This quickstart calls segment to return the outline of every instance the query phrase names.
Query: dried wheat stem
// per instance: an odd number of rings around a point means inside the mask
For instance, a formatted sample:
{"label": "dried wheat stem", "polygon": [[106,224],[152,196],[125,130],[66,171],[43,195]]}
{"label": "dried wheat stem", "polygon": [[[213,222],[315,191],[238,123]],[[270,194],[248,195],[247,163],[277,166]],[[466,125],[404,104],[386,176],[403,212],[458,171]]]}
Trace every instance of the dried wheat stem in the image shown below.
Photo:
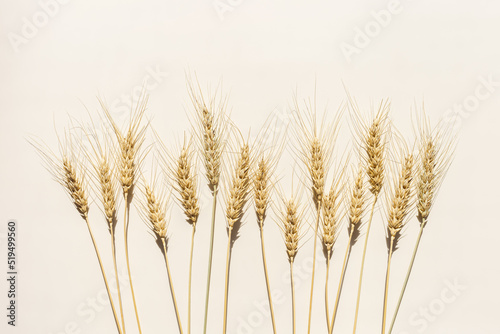
{"label": "dried wheat stem", "polygon": [[315,229],[314,236],[313,257],[312,276],[311,280],[310,297],[309,309],[308,324],[308,333],[310,333],[311,319],[312,311],[313,289],[314,291],[315,270],[316,254],[317,242],[319,226],[319,222],[320,218],[322,201],[319,199],[317,202],[317,206],[318,210],[317,211]]}
{"label": "dried wheat stem", "polygon": [[276,334],[276,327],[274,314],[273,303],[272,304],[271,290],[269,280],[268,272],[265,253],[264,240],[263,225],[261,221],[259,224],[260,235],[261,239],[261,247],[263,264],[266,283],[267,292],[270,310],[273,329],[273,333]]}
{"label": "dried wheat stem", "polygon": [[114,226],[116,215],[116,198],[114,182],[113,181],[112,170],[105,155],[102,155],[98,164],[96,167],[101,191],[101,199],[104,208],[104,212],[109,228],[111,236],[111,245],[116,284],[117,288],[122,326],[124,333],[125,331],[125,325],[123,307],[117,266],[115,240],[115,226]]}
{"label": "dried wheat stem", "polygon": [[142,205],[151,229],[159,240],[161,240],[166,266],[170,289],[176,315],[179,331],[182,334],[182,330],[181,321],[177,305],[169,264],[167,254],[166,239],[167,233],[166,210],[166,200],[162,200],[161,198],[157,198],[152,188],[146,184],[144,192],[146,199],[146,204]]}
{"label": "dried wheat stem", "polygon": [[298,243],[300,238],[301,216],[296,200],[292,197],[290,200],[284,201],[284,209],[280,217],[281,223],[280,227],[283,233],[287,254],[290,265],[290,269],[292,300],[292,311],[293,333],[295,334],[296,323],[295,318],[295,290],[293,274],[293,263],[298,250]]}
{"label": "dried wheat stem", "polygon": [[117,267],[116,255],[115,238],[114,231],[114,227],[110,225],[111,237],[111,245],[112,249],[113,263],[115,274],[115,280],[116,282],[119,301],[120,312],[122,324],[122,328],[123,328],[125,333],[125,326],[123,308],[121,294],[120,286]]}
{"label": "dried wheat stem", "polygon": [[124,244],[126,260],[127,267],[127,271],[131,292],[134,308],[136,319],[138,325],[139,333],[142,333],[140,325],[139,317],[137,307],[133,285],[129,259],[128,242],[128,233],[129,215],[130,207],[129,209],[128,193],[125,193],[124,196],[125,205],[124,218]]}
{"label": "dried wheat stem", "polygon": [[364,266],[367,246],[369,233],[373,216],[375,205],[379,196],[376,195],[373,201],[373,203],[370,212],[370,217],[369,217],[367,229],[362,257],[361,268],[358,286],[358,291],[356,303],[356,307],[353,332],[354,333],[356,332],[358,315],[359,311],[359,307],[361,291],[363,275]]}
{"label": "dried wheat stem", "polygon": [[338,200],[340,194],[339,189],[340,184],[337,180],[337,184],[332,184],[330,191],[324,197],[322,206],[323,210],[322,231],[323,231],[322,240],[324,249],[326,249],[327,262],[325,288],[325,305],[327,328],[330,329],[328,296],[328,284],[330,265],[330,260],[333,250],[334,245],[336,240],[339,220],[338,218],[338,214],[340,203]]}
{"label": "dried wheat stem", "polygon": [[391,334],[392,331],[394,326],[395,322],[403,297],[406,288],[409,280],[418,249],[421,238],[426,222],[426,218],[424,218],[420,226],[420,228],[414,248],[411,259],[403,285],[396,307],[390,326],[387,334]]}
{"label": "dried wheat stem", "polygon": [[294,284],[293,265],[293,258],[290,262],[290,274],[292,301],[292,316],[293,332],[291,333],[295,334],[296,332],[296,325],[295,306],[295,288]]}
{"label": "dried wheat stem", "polygon": [[344,257],[336,298],[334,309],[329,330],[329,334],[332,334],[335,321],[338,309],[339,302],[344,279],[350,253],[353,235],[355,231],[359,228],[359,224],[361,220],[363,213],[365,201],[364,178],[362,163],[360,166],[352,188],[349,206],[349,212],[350,230],[349,237]]}
{"label": "dried wheat stem", "polygon": [[325,171],[326,164],[324,150],[319,139],[315,137],[311,142],[310,153],[309,170],[312,181],[313,195],[313,199],[316,206],[317,212],[314,234],[313,259],[312,273],[310,295],[308,322],[308,333],[310,333],[312,311],[313,293],[314,289],[315,271],[317,241],[322,203],[326,172]]}
{"label": "dried wheat stem", "polygon": [[192,229],[191,244],[190,257],[189,268],[190,266],[189,272],[188,287],[188,334],[192,333],[191,332],[191,307],[192,293],[191,289],[192,281],[192,268],[193,260],[194,240],[196,228],[196,225],[193,224]]}
{"label": "dried wheat stem", "polygon": [[193,170],[192,156],[189,150],[189,146],[184,146],[177,161],[177,165],[174,173],[174,177],[177,183],[177,189],[182,206],[189,223],[191,223],[193,228],[192,232],[190,256],[188,292],[188,334],[191,333],[191,289],[192,267],[192,263],[194,244],[194,239],[199,212],[199,205],[198,201],[196,175]]}
{"label": "dried wheat stem", "polygon": [[206,288],[205,305],[204,325],[204,329],[203,333],[206,334],[207,327],[208,313],[209,297],[211,278],[212,263],[213,253],[214,235],[215,223],[216,211],[217,201],[218,185],[213,186],[212,197],[213,195],[212,202],[211,229],[210,236],[210,244],[209,251],[208,268]]}
{"label": "dried wheat stem", "polygon": [[243,144],[240,149],[240,153],[232,179],[226,205],[226,218],[228,226],[228,243],[226,261],[226,285],[224,303],[224,318],[223,333],[226,334],[227,320],[228,283],[229,279],[229,269],[231,254],[232,231],[236,222],[240,221],[242,217],[250,183],[249,177],[250,165],[250,150],[248,144]]}
{"label": "dried wheat stem", "polygon": [[180,334],[184,333],[183,332],[179,313],[175,295],[174,288],[170,271],[168,259],[167,254],[166,241],[164,236],[163,238],[161,238],[166,266],[169,283],[171,293],[177,320],[179,330]]}
{"label": "dried wheat stem", "polygon": [[386,276],[384,297],[383,312],[382,329],[380,333],[385,334],[386,310],[387,312],[387,298],[388,294],[389,282],[391,263],[392,256],[393,252],[393,248],[395,236],[391,235],[390,244],[390,248],[388,258]]}
{"label": "dried wheat stem", "polygon": [[388,218],[388,226],[387,226],[391,239],[388,260],[385,289],[383,310],[382,327],[382,334],[385,334],[386,320],[387,299],[389,279],[391,260],[395,240],[399,235],[404,225],[406,216],[409,210],[412,191],[413,167],[414,162],[412,154],[409,154],[404,157],[401,173],[398,177],[398,182],[390,203]]}
{"label": "dried wheat stem", "polygon": [[111,294],[109,286],[105,273],[101,258],[98,250],[97,245],[95,240],[89,223],[88,218],[85,218],[89,233],[91,237],[93,244],[98,260],[103,278],[106,288],[108,296],[114,317],[115,321],[118,331],[120,334],[125,333],[121,328],[119,322],[119,321],[114,304]]}
{"label": "dried wheat stem", "polygon": [[203,161],[209,186],[212,191],[213,198],[209,254],[205,302],[204,327],[203,333],[206,334],[207,330],[208,311],[210,290],[213,250],[216,210],[217,197],[219,185],[221,161],[223,146],[222,133],[224,124],[218,124],[214,114],[213,110],[205,105],[203,98],[199,99],[194,95],[192,90],[192,96],[196,110],[197,115],[199,122],[199,129],[201,133],[201,142]]}
{"label": "dried wheat stem", "polygon": [[271,317],[273,329],[273,333],[276,334],[276,327],[272,299],[266,260],[263,227],[270,196],[270,163],[262,156],[258,163],[257,170],[254,176],[254,180],[253,185],[255,210],[259,227],[261,243],[261,250],[268,298]]}
{"label": "dried wheat stem", "polygon": [[332,317],[331,322],[329,325],[329,329],[328,334],[332,334],[338,309],[339,302],[342,288],[348,261],[350,253],[350,248],[354,231],[353,229],[352,229],[349,235],[349,237],[347,247],[343,261],[341,273],[341,275],[338,288]]}
{"label": "dried wheat stem", "polygon": [[227,330],[227,316],[228,298],[228,294],[229,274],[229,270],[231,254],[231,240],[232,226],[229,226],[228,231],[229,236],[228,238],[226,256],[226,263],[225,286],[224,291],[225,295],[224,300],[224,316],[223,329],[223,333],[225,334]]}
{"label": "dried wheat stem", "polygon": [[329,279],[330,263],[331,250],[328,250],[327,257],[326,275],[325,286],[325,304],[326,320],[327,324],[328,332],[330,332],[329,310],[328,293],[328,283]]}
{"label": "dried wheat stem", "polygon": [[387,115],[386,108],[382,106],[364,135],[364,148],[366,155],[366,171],[371,188],[370,190],[374,196],[366,233],[361,265],[354,322],[353,333],[356,332],[362,283],[368,240],[375,206],[384,181],[384,174],[385,150],[386,144],[384,141],[384,135],[386,131]]}

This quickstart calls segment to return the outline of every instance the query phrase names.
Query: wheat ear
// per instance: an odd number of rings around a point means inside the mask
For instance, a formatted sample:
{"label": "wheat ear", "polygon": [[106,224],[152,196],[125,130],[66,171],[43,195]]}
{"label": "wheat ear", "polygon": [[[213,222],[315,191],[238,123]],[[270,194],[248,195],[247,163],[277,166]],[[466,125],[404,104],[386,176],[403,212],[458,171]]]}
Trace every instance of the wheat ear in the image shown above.
{"label": "wheat ear", "polygon": [[207,326],[210,290],[212,266],[213,251],[215,224],[217,201],[221,171],[221,165],[222,155],[225,143],[226,120],[225,109],[225,101],[218,101],[221,103],[216,103],[216,93],[208,103],[206,103],[198,83],[196,87],[190,80],[188,86],[191,100],[195,109],[196,123],[194,131],[199,139],[200,152],[205,169],[205,173],[209,187],[212,193],[212,208],[210,234],[210,240],[208,264],[205,303],[203,334],[207,334]]}
{"label": "wheat ear", "polygon": [[[353,330],[353,334],[356,332],[363,276],[366,252],[374,210],[384,181],[385,167],[385,159],[386,137],[388,129],[388,122],[387,118],[389,109],[389,101],[382,101],[378,111],[373,120],[369,126],[362,126],[361,132],[365,154],[366,173],[367,173],[370,186],[370,191],[374,197],[370,212],[370,216],[368,221],[362,257],[358,288],[354,323]],[[350,103],[355,106],[352,98]]]}
{"label": "wheat ear", "polygon": [[122,324],[122,328],[125,328],[124,316],[120,286],[117,267],[115,240],[116,210],[116,188],[114,180],[114,171],[109,162],[107,155],[102,154],[96,166],[95,166],[100,186],[101,201],[103,205],[105,217],[108,223],[108,227],[111,235],[111,244],[116,283]]}
{"label": "wheat ear", "polygon": [[283,205],[279,216],[280,228],[282,232],[290,267],[291,294],[292,296],[292,322],[293,334],[297,333],[296,332],[295,298],[295,291],[293,269],[294,260],[299,250],[299,241],[301,237],[301,230],[303,214],[300,209],[297,197],[293,196],[289,200],[282,199]]}
{"label": "wheat ear", "polygon": [[329,334],[332,334],[338,309],[342,287],[349,258],[350,252],[353,242],[353,237],[355,233],[359,233],[359,226],[364,212],[366,196],[363,165],[361,163],[354,178],[353,186],[351,187],[350,198],[348,207],[349,223],[349,237],[346,250],[343,261],[337,294],[330,326],[329,327]]}
{"label": "wheat ear", "polygon": [[188,334],[191,333],[191,293],[192,267],[194,243],[194,239],[199,213],[199,203],[197,191],[197,177],[193,162],[193,153],[190,148],[189,144],[185,144],[181,150],[181,152],[177,160],[174,176],[177,184],[177,190],[179,194],[179,198],[188,222],[192,225],[191,243],[189,269],[188,290]]}
{"label": "wheat ear", "polygon": [[437,192],[451,163],[455,144],[452,134],[442,127],[442,124],[438,124],[434,131],[430,131],[428,121],[424,114],[423,121],[420,125],[419,138],[419,161],[416,174],[417,178],[416,183],[417,201],[416,205],[420,222],[420,227],[410,262],[389,329],[388,334],[392,332],[396,319],[411,273],[418,249],[423,232],[428,220],[429,215]]}
{"label": "wheat ear", "polygon": [[381,334],[385,334],[386,321],[387,301],[392,256],[397,239],[400,235],[402,229],[405,223],[405,219],[409,211],[412,192],[413,166],[414,162],[412,154],[407,154],[403,157],[401,172],[397,177],[397,181],[395,183],[395,189],[391,197],[388,212],[388,223],[387,228],[390,236],[390,241],[387,265],[384,298],[382,324]]}
{"label": "wheat ear", "polygon": [[257,168],[253,177],[253,184],[254,202],[255,210],[259,227],[261,243],[261,248],[264,271],[268,298],[273,329],[273,333],[276,334],[276,327],[269,279],[265,253],[263,228],[267,210],[269,205],[272,185],[270,179],[272,170],[271,161],[262,155],[257,164]]}
{"label": "wheat ear", "polygon": [[235,228],[235,224],[240,222],[244,211],[244,207],[249,190],[250,180],[250,174],[249,172],[251,167],[250,148],[245,142],[240,149],[239,155],[228,191],[225,210],[227,223],[228,237],[226,263],[225,286],[224,311],[223,334],[226,334],[227,328],[228,293],[229,273],[229,269],[231,254],[231,246],[233,239],[233,229]]}
{"label": "wheat ear", "polygon": [[336,184],[332,184],[329,193],[324,196],[323,203],[322,237],[323,247],[324,248],[327,262],[326,270],[325,291],[325,307],[327,327],[330,330],[328,294],[328,286],[330,266],[330,262],[334,245],[338,235],[339,225],[340,219],[339,219],[341,199],[341,192],[340,188],[342,184],[339,179]]}
{"label": "wheat ear", "polygon": [[169,265],[167,253],[167,232],[168,224],[166,218],[166,213],[168,204],[168,200],[163,191],[158,197],[153,188],[154,186],[146,183],[143,190],[145,199],[140,205],[142,209],[142,213],[150,229],[154,234],[158,242],[157,243],[161,242],[162,252],[164,256],[169,284],[177,321],[179,333],[183,333],[180,317],[175,294],[174,287]]}
{"label": "wheat ear", "polygon": [[120,182],[125,203],[124,216],[124,244],[127,270],[135,314],[139,333],[142,333],[137,305],[132,280],[129,257],[128,236],[130,201],[132,200],[133,190],[136,180],[136,175],[141,163],[141,159],[139,151],[144,141],[146,127],[140,125],[146,109],[148,97],[143,94],[140,99],[131,115],[130,122],[127,129],[124,133],[120,130],[103,101],[100,102],[106,117],[112,128],[118,143],[117,157],[118,171],[118,178]]}

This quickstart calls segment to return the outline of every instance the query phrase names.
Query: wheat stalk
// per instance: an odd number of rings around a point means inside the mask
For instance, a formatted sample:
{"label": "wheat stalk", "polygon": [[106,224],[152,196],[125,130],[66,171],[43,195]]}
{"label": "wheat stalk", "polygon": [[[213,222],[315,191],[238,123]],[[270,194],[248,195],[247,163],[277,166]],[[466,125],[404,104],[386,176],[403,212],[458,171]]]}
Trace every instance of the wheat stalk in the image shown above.
{"label": "wheat stalk", "polygon": [[235,228],[235,224],[240,222],[244,211],[244,206],[249,192],[250,180],[250,172],[251,164],[250,149],[247,143],[243,143],[241,146],[238,159],[234,171],[228,191],[226,202],[226,208],[225,213],[227,222],[228,236],[226,263],[225,288],[224,309],[223,334],[225,334],[227,330],[228,291],[229,275],[229,269],[231,254],[231,246],[233,239],[233,229]]}
{"label": "wheat stalk", "polygon": [[262,155],[258,161],[256,170],[253,176],[253,189],[255,210],[259,227],[261,243],[261,248],[264,271],[269,305],[273,329],[273,333],[276,334],[276,327],[273,306],[271,292],[266,261],[263,227],[266,214],[269,205],[272,185],[270,179],[273,167],[270,159]]}
{"label": "wheat stalk", "polygon": [[164,256],[171,294],[176,316],[179,332],[182,334],[183,330],[182,329],[181,321],[176,299],[173,282],[170,270],[167,253],[167,233],[168,223],[166,217],[168,202],[168,197],[165,196],[163,190],[159,195],[155,193],[154,187],[154,183],[151,185],[145,182],[143,191],[145,200],[140,204],[142,210],[142,214],[150,229],[156,237],[157,241],[161,242],[162,251]]}
{"label": "wheat stalk", "polygon": [[148,97],[143,93],[132,114],[127,128],[123,133],[119,128],[113,119],[109,111],[102,100],[100,100],[101,106],[108,121],[111,126],[117,140],[119,149],[116,153],[118,176],[121,185],[125,203],[124,216],[124,245],[128,276],[139,334],[142,333],[132,279],[130,267],[128,240],[129,212],[137,173],[143,157],[139,156],[139,151],[144,141],[146,126],[141,125],[143,116],[146,109]]}
{"label": "wheat stalk", "polygon": [[302,236],[301,232],[303,213],[299,206],[299,202],[294,194],[290,198],[285,200],[282,195],[282,208],[279,215],[279,225],[283,235],[283,239],[286,247],[286,252],[290,266],[291,289],[292,299],[292,322],[293,334],[297,333],[296,332],[295,298],[295,290],[293,270],[293,263],[299,249],[299,241]]}
{"label": "wheat stalk", "polygon": [[197,177],[193,162],[193,153],[189,144],[184,144],[184,145],[177,160],[174,176],[177,184],[176,188],[179,194],[180,201],[188,221],[192,226],[191,244],[189,268],[188,293],[188,334],[191,333],[191,293],[192,267],[194,243],[194,239],[199,213],[199,203],[197,191]]}
{"label": "wheat stalk", "polygon": [[357,173],[354,173],[354,179],[353,184],[351,187],[350,196],[348,205],[349,227],[349,237],[346,250],[344,257],[336,298],[335,304],[330,326],[329,327],[329,334],[332,334],[338,309],[340,298],[340,296],[344,280],[351,248],[354,241],[353,238],[355,233],[359,233],[360,224],[365,207],[366,195],[364,177],[365,173],[364,172],[363,164],[360,164]]}
{"label": "wheat stalk", "polygon": [[225,114],[225,100],[216,101],[217,97],[217,91],[212,97],[210,101],[206,102],[202,93],[199,83],[195,86],[191,80],[189,80],[188,88],[191,100],[195,110],[196,124],[194,128],[194,132],[199,139],[200,153],[205,170],[205,175],[207,179],[209,187],[212,193],[212,204],[211,227],[208,265],[206,289],[205,301],[204,324],[203,334],[207,333],[208,310],[209,302],[211,279],[213,252],[214,234],[217,203],[217,197],[219,189],[222,161],[222,155],[226,143],[225,136],[227,129],[227,118]]}
{"label": "wheat stalk", "polygon": [[323,201],[322,239],[324,251],[327,261],[325,287],[325,307],[327,327],[330,328],[328,294],[328,286],[330,266],[330,261],[332,254],[334,245],[338,235],[340,219],[341,189],[342,184],[341,177],[338,177],[337,183],[332,183],[329,193],[325,194]]}
{"label": "wheat stalk", "polygon": [[416,172],[417,178],[416,183],[417,201],[416,206],[420,223],[420,227],[410,262],[389,329],[388,334],[392,332],[396,319],[411,273],[418,249],[422,235],[435,199],[436,194],[451,163],[455,146],[455,140],[453,134],[441,124],[438,124],[433,131],[430,130],[429,121],[424,112],[422,112],[422,118],[419,131],[419,161]]}
{"label": "wheat stalk", "polygon": [[42,159],[46,168],[52,175],[56,181],[64,187],[77,211],[86,223],[100,267],[101,273],[103,278],[113,314],[116,326],[119,334],[124,333],[121,328],[111,294],[110,289],[101,258],[89,221],[88,215],[89,211],[88,197],[86,187],[85,176],[85,167],[77,162],[72,151],[74,149],[71,136],[65,134],[66,141],[63,144],[59,139],[59,145],[61,153],[61,158],[57,157],[47,146],[36,142],[35,140],[30,141],[31,145],[35,148]]}
{"label": "wheat stalk", "polygon": [[[357,123],[358,131],[362,139],[362,148],[365,154],[364,161],[370,187],[370,191],[374,196],[367,227],[362,257],[358,288],[353,331],[353,334],[356,332],[363,276],[366,252],[374,210],[384,181],[385,167],[385,162],[386,138],[388,130],[388,114],[390,105],[388,101],[382,101],[376,114],[368,126],[358,119]],[[350,102],[355,111],[356,117],[360,115],[355,101],[349,96]]]}
{"label": "wheat stalk", "polygon": [[405,219],[409,211],[412,192],[413,167],[414,163],[413,155],[407,153],[403,155],[402,165],[400,174],[396,176],[398,182],[394,182],[395,186],[395,189],[391,197],[388,210],[388,221],[387,228],[390,235],[390,243],[388,257],[383,308],[382,327],[382,334],[385,334],[387,302],[388,289],[392,255],[401,231],[405,223]]}

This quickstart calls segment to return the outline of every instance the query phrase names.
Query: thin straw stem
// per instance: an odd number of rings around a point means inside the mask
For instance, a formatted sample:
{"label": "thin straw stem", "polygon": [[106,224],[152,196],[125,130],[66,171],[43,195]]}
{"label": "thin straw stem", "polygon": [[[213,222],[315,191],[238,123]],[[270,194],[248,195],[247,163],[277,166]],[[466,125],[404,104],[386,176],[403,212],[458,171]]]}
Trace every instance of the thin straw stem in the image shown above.
{"label": "thin straw stem", "polygon": [[330,332],[329,310],[328,295],[328,286],[329,276],[330,260],[330,256],[331,252],[332,251],[328,250],[327,259],[326,273],[325,290],[325,304],[326,320],[327,324],[328,332]]}
{"label": "thin straw stem", "polygon": [[387,302],[388,290],[390,273],[391,261],[393,252],[393,248],[395,236],[391,235],[390,247],[389,251],[387,267],[385,286],[384,301],[383,310],[382,325],[382,329],[381,333],[383,334],[385,333],[386,323]]}
{"label": "thin straw stem", "polygon": [[229,268],[231,253],[231,244],[232,226],[228,226],[228,242],[227,246],[226,265],[225,286],[224,308],[224,317],[223,330],[223,334],[226,334],[227,326],[227,316],[228,294],[229,272]]}
{"label": "thin straw stem", "polygon": [[203,333],[206,334],[207,330],[208,309],[209,303],[209,297],[211,277],[212,263],[213,252],[214,234],[215,223],[217,198],[218,186],[214,184],[213,192],[212,213],[210,241],[209,255],[208,264],[208,269],[206,289],[205,306],[204,324],[204,328]]}
{"label": "thin straw stem", "polygon": [[118,331],[118,333],[122,334],[123,333],[119,323],[118,317],[116,311],[112,297],[110,291],[107,279],[105,273],[100,254],[98,250],[97,245],[95,240],[89,223],[88,218],[85,218],[89,233],[93,243],[94,249],[96,253],[99,263],[101,271],[106,288],[108,296],[114,317],[115,321]]}
{"label": "thin straw stem", "polygon": [[352,237],[353,237],[354,228],[352,228],[350,234],[345,254],[342,267],[341,276],[339,282],[334,309],[332,317],[331,327],[330,325],[329,330],[329,334],[332,334],[335,321],[339,303],[342,288],[345,276],[345,274],[349,257],[351,246]]}
{"label": "thin straw stem", "polygon": [[294,260],[290,261],[290,271],[291,283],[292,303],[292,316],[293,330],[293,334],[297,333],[296,332],[296,328],[295,311],[295,293],[294,284],[293,265],[293,261]]}
{"label": "thin straw stem", "polygon": [[321,211],[322,201],[320,200],[319,199],[318,204],[316,222],[314,236],[313,256],[312,277],[311,281],[310,298],[309,310],[308,323],[308,334],[310,333],[311,323],[312,307],[313,295],[314,285],[315,271],[316,253],[317,241],[317,237],[319,226],[320,215]]}
{"label": "thin straw stem", "polygon": [[259,220],[259,224],[261,241],[262,257],[265,276],[268,298],[270,310],[273,329],[273,333],[276,334],[276,329],[274,313],[272,301],[271,292],[267,268],[265,251],[264,242],[263,226],[263,222]]}
{"label": "thin straw stem", "polygon": [[117,267],[116,255],[115,238],[113,225],[114,224],[110,223],[111,242],[113,261],[117,290],[119,301],[120,312],[122,324],[122,328],[125,329],[124,315],[123,310],[121,294],[120,286]]}
{"label": "thin straw stem", "polygon": [[167,254],[166,243],[165,238],[161,238],[163,247],[164,257],[165,259],[167,272],[169,283],[171,293],[175,311],[179,330],[180,334],[182,334],[183,333],[178,309],[175,295],[174,288],[171,276]]}
{"label": "thin straw stem", "polygon": [[358,315],[359,311],[360,298],[361,292],[362,283],[364,267],[366,252],[369,235],[371,225],[374,211],[376,203],[378,198],[378,194],[376,195],[375,195],[371,210],[366,233],[362,259],[358,289],[356,307],[354,323],[353,334],[356,333]]}
{"label": "thin straw stem", "polygon": [[192,333],[191,332],[191,297],[192,293],[191,289],[192,277],[192,268],[193,258],[194,240],[196,228],[196,224],[193,224],[192,234],[191,241],[190,260],[189,267],[188,297],[188,334]]}
{"label": "thin straw stem", "polygon": [[133,286],[131,273],[129,260],[128,245],[128,232],[129,218],[129,214],[128,191],[124,195],[125,204],[124,227],[124,243],[126,259],[127,269],[128,273],[129,281],[132,297],[134,308],[136,318],[139,332],[142,334],[139,317],[136,302],[134,290]]}
{"label": "thin straw stem", "polygon": [[407,286],[412,269],[418,249],[422,234],[425,226],[427,222],[427,218],[423,218],[423,220],[421,224],[420,229],[416,242],[410,263],[399,298],[389,329],[388,334],[392,332],[398,312],[402,301],[405,290]]}

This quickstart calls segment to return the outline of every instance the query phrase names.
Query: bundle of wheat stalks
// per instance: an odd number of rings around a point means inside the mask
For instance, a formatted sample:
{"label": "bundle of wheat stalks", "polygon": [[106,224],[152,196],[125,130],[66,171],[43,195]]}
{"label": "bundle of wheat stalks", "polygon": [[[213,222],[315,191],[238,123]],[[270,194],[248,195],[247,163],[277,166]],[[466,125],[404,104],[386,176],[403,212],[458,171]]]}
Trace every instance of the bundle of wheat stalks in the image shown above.
{"label": "bundle of wheat stalks", "polygon": [[[326,261],[325,306],[326,333],[333,333],[345,276],[352,249],[359,237],[364,238],[353,327],[355,334],[358,319],[368,238],[375,210],[384,212],[387,240],[388,254],[382,317],[380,325],[382,334],[392,332],[410,275],[423,231],[427,223],[437,192],[450,165],[455,145],[454,135],[440,123],[432,129],[422,109],[416,121],[415,141],[406,141],[390,122],[390,101],[384,100],[366,116],[351,95],[329,121],[326,113],[318,120],[315,102],[298,103],[296,97],[290,114],[293,122],[291,140],[285,135],[276,135],[273,122],[268,121],[254,141],[243,137],[226,112],[226,100],[219,92],[206,98],[198,85],[189,84],[188,88],[193,107],[192,131],[177,149],[172,149],[155,130],[152,145],[145,146],[146,133],[153,126],[144,120],[148,97],[143,96],[131,112],[128,125],[122,128],[116,124],[105,104],[101,102],[103,128],[98,130],[93,122],[70,127],[59,139],[59,149],[56,153],[37,140],[32,142],[55,179],[66,189],[70,199],[87,226],[98,260],[118,333],[126,333],[126,327],[136,326],[141,334],[140,310],[136,302],[129,260],[128,233],[130,205],[132,201],[149,228],[164,258],[177,324],[165,326],[190,333],[192,324],[191,303],[192,268],[196,229],[201,214],[211,216],[211,234],[200,236],[209,240],[204,314],[194,317],[199,324],[203,320],[203,333],[212,332],[208,321],[214,233],[224,221],[227,237],[223,330],[227,332],[229,277],[232,248],[239,235],[239,228],[246,219],[245,213],[252,204],[260,234],[260,248],[273,332],[283,332],[276,323],[264,243],[265,225],[270,211],[282,232],[284,244],[283,250],[288,258],[291,280],[292,331],[296,331],[295,297],[293,264],[299,250],[314,254],[308,314],[308,334],[311,330],[317,242],[321,243]],[[175,292],[176,284],[169,263],[168,254],[170,193],[178,203],[192,229],[190,250],[187,317],[179,310]],[[421,225],[404,282],[389,327],[387,320],[391,260],[405,227],[415,217]],[[114,275],[118,289],[115,296],[110,291],[108,279],[89,221],[90,196],[96,197],[109,231]],[[121,225],[123,229],[124,250],[135,319],[125,322],[116,257],[115,243],[116,227]],[[292,187],[290,194],[283,191],[276,170],[282,152],[290,141],[295,144],[289,146],[303,175],[297,187]],[[332,310],[328,291],[330,261],[343,224],[347,225],[347,244]],[[335,154],[335,142],[346,109],[349,115],[353,138],[352,154]],[[212,195],[211,212],[201,210],[199,200],[201,179],[198,161],[202,162],[207,185]],[[148,154],[154,156],[151,175],[145,175],[143,163]],[[217,201],[220,197],[224,201],[224,220],[216,220]],[[118,218],[119,189],[124,203],[122,220]],[[306,234],[312,235],[312,247],[305,249],[303,239]],[[310,190],[310,196],[303,198],[300,193],[303,188]]]}

